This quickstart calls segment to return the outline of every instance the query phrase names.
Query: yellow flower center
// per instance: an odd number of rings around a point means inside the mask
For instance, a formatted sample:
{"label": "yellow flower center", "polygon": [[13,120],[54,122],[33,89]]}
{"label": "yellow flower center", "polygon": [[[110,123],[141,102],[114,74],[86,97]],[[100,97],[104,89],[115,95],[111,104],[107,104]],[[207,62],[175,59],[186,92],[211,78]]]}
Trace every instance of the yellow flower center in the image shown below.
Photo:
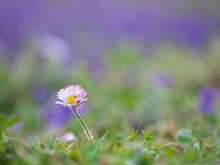
{"label": "yellow flower center", "polygon": [[75,96],[70,96],[66,99],[66,103],[69,104],[75,104],[76,102],[76,101],[74,97]]}

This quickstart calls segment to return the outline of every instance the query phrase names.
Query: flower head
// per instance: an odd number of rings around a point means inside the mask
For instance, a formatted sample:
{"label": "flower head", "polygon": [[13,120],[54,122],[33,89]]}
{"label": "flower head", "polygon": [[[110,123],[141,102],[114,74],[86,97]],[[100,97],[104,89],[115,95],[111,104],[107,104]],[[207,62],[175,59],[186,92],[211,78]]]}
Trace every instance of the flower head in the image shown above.
{"label": "flower head", "polygon": [[57,94],[58,98],[61,101],[57,101],[54,103],[62,105],[65,107],[69,107],[70,109],[74,108],[75,109],[79,107],[83,102],[87,100],[86,98],[85,98],[87,94],[86,92],[81,86],[77,85],[73,85],[69,86],[63,89],[60,89]]}

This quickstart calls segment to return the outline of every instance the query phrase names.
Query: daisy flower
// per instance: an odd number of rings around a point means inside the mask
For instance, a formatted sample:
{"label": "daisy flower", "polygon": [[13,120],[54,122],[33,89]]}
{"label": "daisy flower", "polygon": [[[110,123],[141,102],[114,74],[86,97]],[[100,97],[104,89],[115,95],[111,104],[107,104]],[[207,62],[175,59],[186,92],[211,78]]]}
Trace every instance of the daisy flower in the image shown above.
{"label": "daisy flower", "polygon": [[83,88],[78,85],[73,85],[69,86],[63,89],[60,89],[57,94],[58,98],[61,101],[57,101],[54,103],[59,104],[65,106],[63,107],[68,107],[72,109],[74,109],[78,108],[81,104],[87,100],[86,98],[85,98],[87,94],[86,92]]}
{"label": "daisy flower", "polygon": [[58,98],[61,101],[57,101],[54,103],[58,104],[63,105],[61,106],[67,107],[72,110],[80,122],[84,130],[84,132],[87,137],[89,141],[93,141],[93,137],[91,133],[83,120],[79,114],[76,110],[78,107],[82,105],[82,103],[86,101],[87,100],[86,97],[87,93],[86,92],[81,86],[77,85],[72,85],[65,88],[59,90],[57,94]]}

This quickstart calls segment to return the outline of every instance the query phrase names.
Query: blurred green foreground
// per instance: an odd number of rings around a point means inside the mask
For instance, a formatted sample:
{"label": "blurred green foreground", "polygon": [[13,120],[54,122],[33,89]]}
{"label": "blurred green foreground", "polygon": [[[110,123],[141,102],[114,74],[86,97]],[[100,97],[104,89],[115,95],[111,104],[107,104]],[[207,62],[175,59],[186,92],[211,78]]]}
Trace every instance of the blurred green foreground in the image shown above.
{"label": "blurred green foreground", "polygon": [[[120,45],[108,52],[104,58],[94,60],[100,67],[94,67],[85,60],[81,58],[74,59],[74,65],[66,67],[47,59],[39,59],[29,50],[17,60],[10,64],[2,59],[0,63],[0,128],[1,132],[0,139],[0,165],[10,165],[75,164],[113,164],[131,165],[140,164],[168,164],[172,165],[196,163],[216,164],[220,163],[220,129],[219,125],[220,119],[220,106],[218,94],[220,87],[220,72],[219,68],[220,54],[220,40],[214,40],[202,51],[193,51],[168,45],[162,45],[155,49],[143,53],[137,48],[128,44]],[[88,143],[80,124],[69,110],[54,104],[57,99],[56,94],[59,89],[72,84],[80,84],[88,93],[88,100],[80,111],[83,118],[95,136],[95,143]],[[67,132],[72,132],[76,138],[70,142],[63,142],[59,138]],[[209,95],[201,93],[203,88],[216,92],[211,101]]]}

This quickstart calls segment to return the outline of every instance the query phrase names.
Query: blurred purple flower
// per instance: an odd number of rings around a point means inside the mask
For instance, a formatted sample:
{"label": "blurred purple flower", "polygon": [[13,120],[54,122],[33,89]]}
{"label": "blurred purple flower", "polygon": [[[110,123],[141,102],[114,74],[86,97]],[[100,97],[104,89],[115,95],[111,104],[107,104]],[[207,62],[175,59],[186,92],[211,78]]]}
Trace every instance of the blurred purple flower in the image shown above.
{"label": "blurred purple flower", "polygon": [[49,87],[42,85],[38,85],[34,87],[33,88],[33,96],[34,100],[37,104],[41,104],[41,105],[46,102],[49,97],[50,93],[50,91]]}
{"label": "blurred purple flower", "polygon": [[96,81],[97,80],[102,80],[104,71],[105,69],[105,62],[103,58],[99,56],[95,56],[95,55],[91,57],[90,55],[90,58],[87,58],[88,60],[90,73]]}
{"label": "blurred purple flower", "polygon": [[[43,120],[44,126],[46,129],[50,129],[57,128],[64,126],[66,124],[74,118],[75,118],[75,116],[72,111],[67,108],[64,107],[56,104],[54,104],[55,100],[54,98],[50,104],[50,106],[48,107],[43,108],[42,111],[41,115]],[[87,107],[84,105],[78,108],[80,109],[77,110],[81,115],[85,113],[87,111]]]}
{"label": "blurred purple flower", "polygon": [[213,34],[219,34],[220,21],[216,11],[210,9],[218,3],[210,3],[205,1],[201,2],[201,6],[210,6],[203,10],[197,7],[191,12],[183,7],[179,1],[171,0],[167,0],[165,5],[162,0],[154,1],[155,0],[146,1],[120,1],[115,0],[105,1],[97,0],[91,1],[87,0],[75,1],[62,1],[30,0],[23,3],[19,1],[2,0],[0,7],[0,36],[10,53],[18,54],[16,49],[21,50],[30,42],[45,34],[50,34],[57,37],[66,42],[74,48],[74,54],[85,57],[91,54],[102,54],[104,50],[113,47],[112,43],[116,43],[122,39],[126,39],[131,38],[132,41],[138,42],[145,46],[146,44],[151,45],[168,40],[172,42],[194,47],[200,47],[204,45]]}
{"label": "blurred purple flower", "polygon": [[13,131],[17,133],[17,132],[21,131],[21,130],[23,127],[23,123],[21,122],[16,123],[14,126],[13,124],[13,128],[12,126]]}
{"label": "blurred purple flower", "polygon": [[5,59],[6,57],[5,56],[7,48],[6,45],[5,41],[1,38],[0,39],[0,58],[2,55]]}
{"label": "blurred purple flower", "polygon": [[202,87],[199,94],[199,101],[198,105],[199,111],[200,113],[206,115],[204,114],[208,114],[212,112],[217,98],[218,96],[217,91],[211,88],[204,86],[206,87]]}

